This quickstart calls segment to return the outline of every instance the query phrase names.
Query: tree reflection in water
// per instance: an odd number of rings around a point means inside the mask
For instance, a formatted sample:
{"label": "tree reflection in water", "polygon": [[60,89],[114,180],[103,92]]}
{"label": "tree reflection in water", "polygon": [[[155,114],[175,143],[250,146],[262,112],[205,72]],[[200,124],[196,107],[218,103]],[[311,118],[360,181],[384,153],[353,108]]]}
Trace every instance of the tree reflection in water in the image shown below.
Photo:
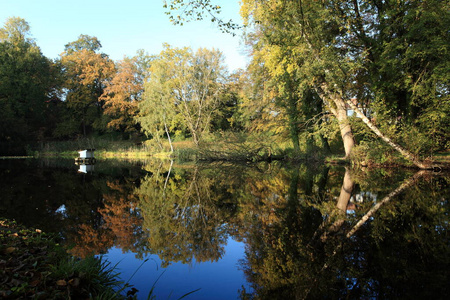
{"label": "tree reflection in water", "polygon": [[[446,294],[448,262],[448,192],[448,177],[435,177],[422,172],[401,181],[398,174],[365,173],[360,171],[354,174],[347,168],[344,173],[324,167],[301,166],[289,169],[274,165],[261,165],[246,167],[223,164],[197,165],[187,169],[173,171],[167,181],[168,169],[163,173],[158,169],[145,179],[138,192],[145,226],[149,231],[148,248],[162,258],[167,265],[172,261],[213,261],[221,258],[224,244],[229,236],[246,242],[246,256],[241,265],[255,292],[249,296],[242,289],[242,297],[259,299],[332,298],[404,297],[419,295],[436,297]],[[396,183],[397,186],[386,185],[386,181]]]}
{"label": "tree reflection in water", "polygon": [[143,166],[115,167],[109,172],[84,175],[67,172],[65,168],[10,169],[0,168],[1,208],[4,214],[28,225],[59,233],[71,247],[71,252],[79,256],[104,253],[113,246],[135,253],[138,258],[148,254],[157,254],[166,266],[174,262],[194,262],[217,261],[223,256],[226,243],[230,237],[246,244],[246,254],[240,265],[252,287],[252,291],[241,290],[243,299],[404,298],[442,298],[448,294],[449,246],[448,198],[450,175],[444,174],[439,176],[427,173],[408,174],[394,170],[359,171],[341,168],[300,165],[288,168],[277,164],[238,165],[223,163],[188,165],[181,166],[169,161],[150,161]]}
{"label": "tree reflection in water", "polygon": [[[300,185],[296,203],[286,203],[284,210],[279,212],[279,222],[270,226],[260,226],[257,231],[248,236],[246,258],[242,265],[256,292],[247,298],[262,299],[281,299],[400,298],[415,299],[429,297],[435,299],[443,298],[448,294],[449,246],[448,221],[448,177],[434,177],[423,172],[416,174],[400,183],[397,189],[389,188],[384,181],[369,181],[372,185],[372,192],[377,194],[376,200],[368,202],[364,201],[350,211],[348,203],[349,193],[355,198],[360,191],[352,192],[355,183],[348,169],[346,170],[340,194],[330,188],[327,192],[328,196],[302,191]],[[298,176],[294,173],[291,180],[298,181]],[[262,225],[263,221],[255,219],[254,222]],[[364,186],[368,182],[357,182]]]}
{"label": "tree reflection in water", "polygon": [[202,174],[196,166],[189,170],[174,171],[169,177],[169,168],[163,171],[161,165],[157,168],[147,165],[146,169],[152,172],[142,180],[140,187],[136,191],[140,201],[139,207],[143,218],[143,225],[148,231],[148,245],[152,253],[157,254],[163,261],[165,267],[169,262],[179,261],[185,263],[190,263],[194,257],[197,262],[209,261],[217,261],[223,254],[223,246],[228,238],[227,219],[230,213],[219,206],[217,194],[212,192],[214,180]]}

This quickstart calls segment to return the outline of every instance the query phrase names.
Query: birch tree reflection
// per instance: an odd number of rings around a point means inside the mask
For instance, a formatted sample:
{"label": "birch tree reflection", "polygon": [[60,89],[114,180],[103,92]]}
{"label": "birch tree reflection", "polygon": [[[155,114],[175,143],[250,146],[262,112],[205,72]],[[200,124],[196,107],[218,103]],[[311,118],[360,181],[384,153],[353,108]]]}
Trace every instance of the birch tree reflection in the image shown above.
{"label": "birch tree reflection", "polygon": [[[448,211],[449,175],[437,176],[421,172],[400,181],[393,180],[395,176],[387,176],[382,180],[375,180],[376,176],[353,174],[348,170],[340,176],[342,185],[330,185],[336,174],[331,173],[327,180],[326,193],[319,195],[318,181],[314,181],[313,188],[299,184],[306,179],[306,172],[292,173],[290,193],[295,199],[290,198],[276,213],[277,222],[265,227],[263,222],[255,217],[247,227],[258,229],[248,232],[246,258],[241,265],[256,292],[250,295],[242,291],[243,298],[260,299],[316,299],[407,298],[423,298],[438,299],[448,294],[448,270],[450,265]],[[363,190],[369,183],[372,187],[369,193]],[[263,216],[263,211],[254,213]]]}
{"label": "birch tree reflection", "polygon": [[167,266],[171,262],[191,263],[194,258],[197,262],[210,261],[217,261],[224,254],[224,246],[228,237],[227,230],[227,211],[219,208],[217,204],[217,194],[212,192],[214,181],[200,172],[198,166],[187,169],[170,170],[170,164],[155,166],[147,166],[147,170],[152,172],[144,178],[137,192],[140,202],[140,209],[144,218],[143,225],[148,231],[149,236],[147,241],[152,253],[158,254],[163,262],[163,266]]}

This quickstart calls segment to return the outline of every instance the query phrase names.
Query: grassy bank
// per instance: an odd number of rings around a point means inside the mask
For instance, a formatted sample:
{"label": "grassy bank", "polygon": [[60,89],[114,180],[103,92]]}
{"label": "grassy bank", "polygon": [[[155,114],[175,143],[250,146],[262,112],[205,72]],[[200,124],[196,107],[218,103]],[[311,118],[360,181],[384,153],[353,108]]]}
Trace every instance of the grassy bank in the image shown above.
{"label": "grassy bank", "polygon": [[119,274],[115,270],[108,262],[101,258],[90,257],[85,259],[77,259],[69,255],[63,247],[59,245],[55,239],[37,229],[27,229],[10,220],[0,218],[0,299],[23,299],[27,298],[40,299],[127,299],[122,293],[128,286],[118,279]]}
{"label": "grassy bank", "polygon": [[[255,135],[240,133],[221,133],[208,136],[198,147],[190,139],[174,141],[172,146],[175,151],[171,152],[169,143],[165,139],[160,146],[151,140],[141,142],[116,140],[101,138],[87,138],[74,141],[50,142],[42,144],[34,156],[46,157],[53,156],[71,158],[78,157],[77,149],[96,148],[95,158],[105,159],[114,158],[144,160],[150,158],[169,159],[176,159],[180,161],[213,161],[217,160],[254,162],[259,161],[281,160],[298,161],[322,161],[334,164],[349,164],[366,167],[414,167],[411,163],[402,158],[394,149],[381,142],[367,143],[362,143],[354,148],[352,157],[346,160],[342,159],[342,149],[333,145],[332,153],[328,153],[318,148],[312,149],[307,153],[305,148],[295,154],[289,142],[274,135],[262,134]],[[442,152],[422,159],[430,162],[437,163],[447,168],[450,163],[450,152]]]}
{"label": "grassy bank", "polygon": [[289,142],[280,141],[276,136],[266,135],[251,135],[239,133],[211,135],[197,147],[190,139],[174,141],[172,145],[175,151],[171,152],[170,144],[165,139],[160,146],[151,140],[140,142],[111,140],[99,138],[89,138],[72,141],[46,142],[41,144],[33,154],[36,157],[58,157],[73,158],[78,157],[77,150],[82,149],[92,148],[96,149],[95,154],[96,158],[115,158],[138,159],[146,159],[150,157],[161,158],[174,158],[182,161],[213,160],[254,161],[289,158],[292,159],[301,159],[307,157],[304,155],[294,154],[290,148]]}

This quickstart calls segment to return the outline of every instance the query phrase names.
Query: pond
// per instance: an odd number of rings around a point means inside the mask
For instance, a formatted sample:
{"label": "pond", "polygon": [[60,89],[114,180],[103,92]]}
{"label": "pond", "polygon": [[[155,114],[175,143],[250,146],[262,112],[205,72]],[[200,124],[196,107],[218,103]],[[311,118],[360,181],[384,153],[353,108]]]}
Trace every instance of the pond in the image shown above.
{"label": "pond", "polygon": [[0,160],[0,215],[29,226],[58,234],[73,255],[84,257],[92,254],[105,256],[113,264],[117,264],[123,280],[128,281],[138,290],[140,298],[145,299],[153,285],[156,299],[177,299],[193,291],[186,299],[362,299],[373,298],[442,299],[449,294],[450,251],[449,216],[450,174],[391,169],[353,170],[340,166],[271,163],[249,164],[214,163],[202,164],[181,164],[169,161],[130,162],[113,160],[100,160],[93,166],[78,166],[71,160],[52,159],[28,160]]}

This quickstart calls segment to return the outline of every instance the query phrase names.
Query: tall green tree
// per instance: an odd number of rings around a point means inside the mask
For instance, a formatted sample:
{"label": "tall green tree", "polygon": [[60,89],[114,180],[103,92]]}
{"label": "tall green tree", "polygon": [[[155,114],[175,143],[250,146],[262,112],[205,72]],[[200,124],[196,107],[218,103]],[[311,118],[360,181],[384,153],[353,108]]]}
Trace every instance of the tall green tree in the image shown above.
{"label": "tall green tree", "polygon": [[[377,116],[384,124],[386,119],[396,120],[397,133],[401,129],[414,135],[421,135],[427,142],[422,145],[432,150],[448,149],[448,143],[450,139],[448,128],[450,124],[450,99],[448,89],[450,79],[449,72],[450,50],[449,52],[450,37],[447,31],[450,25],[449,6],[447,1],[400,1],[394,5],[388,1],[376,5],[375,25],[377,29],[377,34],[373,36],[361,29],[365,37],[363,41],[371,58],[372,63],[367,62],[368,78],[371,90],[374,94],[373,109],[377,112]],[[367,14],[367,7],[362,7],[363,14]]]}
{"label": "tall green tree", "polygon": [[244,81],[242,80],[244,72],[243,70],[237,70],[229,75],[225,80],[225,82],[219,96],[220,97],[218,106],[211,120],[212,126],[211,125],[213,131],[228,131],[226,130],[236,131],[243,130],[245,123],[242,116],[242,112],[240,110],[240,106],[242,102],[242,93],[244,86]]}
{"label": "tall green tree", "polygon": [[[140,112],[137,120],[146,134],[156,140],[157,143],[162,150],[162,144],[161,137],[166,135],[170,145],[171,151],[173,151],[170,132],[178,125],[176,114],[170,88],[170,81],[173,75],[169,65],[170,63],[169,59],[164,59],[160,57],[153,61],[150,70],[150,76],[148,81],[145,85],[144,100],[139,105]],[[179,50],[178,56],[182,55],[183,50]],[[174,52],[171,58],[174,59]]]}
{"label": "tall green tree", "polygon": [[[350,155],[351,151],[355,144],[352,130],[347,116],[345,103],[341,90],[347,87],[346,77],[339,73],[343,69],[335,67],[342,59],[334,49],[332,44],[328,46],[327,41],[332,35],[325,21],[331,14],[325,7],[318,3],[305,3],[309,10],[303,10],[299,9],[302,4],[285,1],[243,1],[242,14],[248,25],[253,26],[254,30],[259,32],[261,38],[259,46],[263,52],[263,57],[270,74],[277,81],[288,83],[296,82],[297,88],[293,89],[301,95],[311,87],[315,89],[317,93],[326,104],[327,108],[338,120],[346,157]],[[355,62],[343,60],[347,63],[343,67],[350,68]],[[303,21],[307,21],[309,25],[305,27]],[[287,74],[289,81],[285,80]],[[335,87],[340,87],[338,92]]]}
{"label": "tall green tree", "polygon": [[[299,75],[295,55],[290,48],[277,44],[270,43],[266,37],[258,30],[247,35],[246,39],[253,50],[252,60],[248,70],[252,75],[255,87],[252,92],[260,96],[254,96],[255,107],[262,107],[270,108],[269,114],[273,119],[277,118],[281,120],[285,127],[292,142],[295,154],[300,152],[300,134],[305,131],[306,143],[306,152],[311,153],[314,143],[312,132],[314,122],[312,120],[322,112],[322,106],[317,94],[313,90],[313,88],[305,83]],[[258,84],[258,82],[263,82],[263,84]]]}
{"label": "tall green tree", "polygon": [[56,69],[52,62],[43,55],[31,36],[29,24],[22,18],[14,17],[8,19],[0,30],[0,141],[31,141],[44,138],[49,125],[46,121],[46,114],[47,108],[50,104],[50,97],[54,94]]}

